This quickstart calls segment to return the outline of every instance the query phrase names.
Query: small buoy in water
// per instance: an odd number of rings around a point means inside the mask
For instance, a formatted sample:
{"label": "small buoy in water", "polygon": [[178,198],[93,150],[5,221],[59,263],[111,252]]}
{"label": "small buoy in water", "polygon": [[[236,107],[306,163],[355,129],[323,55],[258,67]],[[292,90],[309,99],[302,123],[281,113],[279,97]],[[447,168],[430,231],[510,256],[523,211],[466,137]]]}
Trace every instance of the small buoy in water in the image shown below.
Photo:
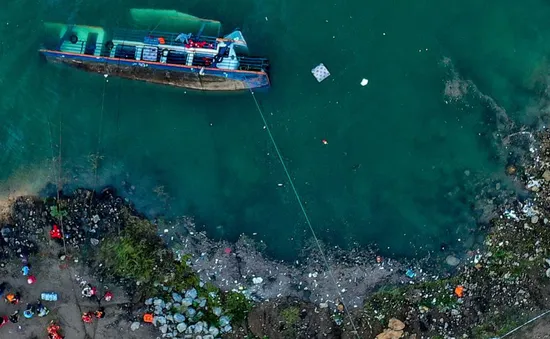
{"label": "small buoy in water", "polygon": [[506,174],[511,175],[512,175],[516,174],[517,170],[517,168],[512,164],[511,164],[506,167]]}
{"label": "small buoy in water", "polygon": [[324,139],[323,138],[322,143],[325,145],[329,144],[328,143],[328,141]]}
{"label": "small buoy in water", "polygon": [[363,78],[360,84],[362,85],[360,86],[366,86],[368,84],[369,80],[364,78]]}

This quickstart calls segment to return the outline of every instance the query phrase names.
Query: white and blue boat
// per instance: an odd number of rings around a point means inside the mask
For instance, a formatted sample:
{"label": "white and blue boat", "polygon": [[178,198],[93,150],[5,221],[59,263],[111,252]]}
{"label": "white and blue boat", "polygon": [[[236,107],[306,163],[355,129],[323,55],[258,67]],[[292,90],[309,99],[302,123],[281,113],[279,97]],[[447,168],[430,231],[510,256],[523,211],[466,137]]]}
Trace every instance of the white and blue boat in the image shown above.
{"label": "white and blue boat", "polygon": [[[49,62],[63,64],[85,71],[143,81],[203,91],[237,91],[253,89],[267,88],[271,85],[268,74],[269,63],[266,58],[248,56],[248,46],[240,30],[236,30],[220,38],[221,24],[216,21],[201,19],[185,14],[173,11],[162,11],[163,16],[169,15],[169,20],[181,23],[180,30],[171,32],[157,30],[159,23],[153,30],[123,29],[108,30],[101,27],[52,23],[45,23],[46,33],[42,47],[39,51]],[[133,9],[130,14],[137,21],[149,18],[150,10]],[[205,30],[217,30],[217,36],[204,35]],[[197,31],[192,31],[193,27],[198,27]]]}

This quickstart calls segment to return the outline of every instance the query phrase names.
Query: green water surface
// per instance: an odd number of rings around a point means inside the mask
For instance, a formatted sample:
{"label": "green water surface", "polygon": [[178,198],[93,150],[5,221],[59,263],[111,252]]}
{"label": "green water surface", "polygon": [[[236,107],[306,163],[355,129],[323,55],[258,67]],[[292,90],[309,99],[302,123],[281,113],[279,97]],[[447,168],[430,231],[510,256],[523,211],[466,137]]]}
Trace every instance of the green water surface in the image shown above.
{"label": "green water surface", "polygon": [[[38,55],[43,21],[51,21],[117,27],[129,27],[128,9],[135,7],[167,8],[222,21],[226,33],[241,27],[253,54],[270,57],[272,90],[256,95],[319,237],[333,245],[374,244],[395,255],[415,255],[445,242],[459,247],[475,224],[473,178],[501,178],[506,159],[499,157],[496,116],[499,109],[518,125],[538,123],[545,118],[550,27],[550,3],[540,0],[486,2],[474,1],[337,1],[333,2],[276,0],[126,1],[10,0],[4,3],[0,12],[0,172],[5,188],[15,189],[25,183],[34,188],[57,177],[59,154],[65,188],[115,186],[146,214],[171,216],[192,215],[216,238],[234,239],[242,232],[267,242],[269,253],[280,258],[294,258],[311,234],[273,148],[250,93],[224,95],[198,94],[179,89],[96,75],[47,64]],[[449,80],[470,80],[478,88],[453,101],[443,93]],[[309,71],[322,61],[332,76],[318,84]],[[359,85],[363,78],[370,80],[366,87]]]}

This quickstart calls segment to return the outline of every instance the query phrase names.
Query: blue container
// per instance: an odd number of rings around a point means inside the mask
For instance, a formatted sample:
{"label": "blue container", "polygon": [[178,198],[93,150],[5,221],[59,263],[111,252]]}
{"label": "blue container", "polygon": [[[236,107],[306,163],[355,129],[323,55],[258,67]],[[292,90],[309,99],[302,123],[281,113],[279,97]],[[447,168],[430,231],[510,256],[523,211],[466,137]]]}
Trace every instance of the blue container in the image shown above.
{"label": "blue container", "polygon": [[41,299],[45,301],[56,301],[58,300],[58,296],[57,293],[51,292],[44,292],[42,293],[41,294]]}

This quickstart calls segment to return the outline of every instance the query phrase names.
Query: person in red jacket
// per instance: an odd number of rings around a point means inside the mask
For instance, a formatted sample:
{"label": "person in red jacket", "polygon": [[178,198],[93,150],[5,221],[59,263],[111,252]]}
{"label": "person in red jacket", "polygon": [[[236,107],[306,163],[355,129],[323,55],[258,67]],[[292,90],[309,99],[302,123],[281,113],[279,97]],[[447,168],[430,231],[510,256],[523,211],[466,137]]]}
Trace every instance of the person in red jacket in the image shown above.
{"label": "person in red jacket", "polygon": [[62,239],[62,236],[61,231],[57,225],[55,224],[54,223],[52,230],[50,231],[50,235],[52,239]]}

